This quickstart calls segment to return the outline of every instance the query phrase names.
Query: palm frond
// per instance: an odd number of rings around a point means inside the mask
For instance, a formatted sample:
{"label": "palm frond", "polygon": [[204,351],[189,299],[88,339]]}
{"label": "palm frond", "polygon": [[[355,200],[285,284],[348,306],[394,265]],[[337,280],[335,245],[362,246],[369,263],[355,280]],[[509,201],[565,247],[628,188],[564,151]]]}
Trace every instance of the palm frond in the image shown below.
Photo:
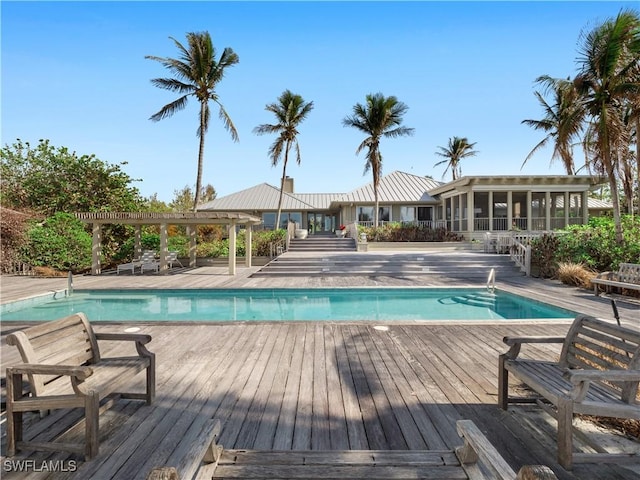
{"label": "palm frond", "polygon": [[188,96],[185,95],[170,103],[161,108],[157,113],[153,114],[149,119],[155,122],[171,116],[176,112],[184,109],[188,101]]}

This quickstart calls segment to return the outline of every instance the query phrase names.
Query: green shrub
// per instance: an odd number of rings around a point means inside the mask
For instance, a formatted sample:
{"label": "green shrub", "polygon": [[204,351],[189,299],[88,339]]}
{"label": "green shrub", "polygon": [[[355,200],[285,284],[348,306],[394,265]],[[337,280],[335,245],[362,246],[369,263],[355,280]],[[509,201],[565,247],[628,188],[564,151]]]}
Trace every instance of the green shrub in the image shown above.
{"label": "green shrub", "polygon": [[36,267],[48,267],[58,270],[78,272],[86,270],[91,267],[92,238],[86,230],[83,223],[70,214],[59,212],[48,218],[43,223],[33,223],[27,231],[25,243],[20,249],[21,258],[23,262]]}
{"label": "green shrub", "polygon": [[623,236],[623,242],[620,246],[615,239],[615,232],[613,220],[608,217],[594,217],[589,220],[588,224],[572,226],[559,232],[557,236],[546,235],[532,242],[532,264],[540,266],[540,275],[544,278],[556,277],[557,267],[560,262],[584,265],[589,270],[600,271],[617,270],[620,263],[640,263],[640,217],[632,217],[626,214],[622,218]]}
{"label": "green shrub", "polygon": [[392,222],[376,227],[368,227],[358,226],[359,234],[365,233],[368,241],[373,242],[441,242],[462,241],[463,237],[455,232],[451,232],[444,228],[438,228],[434,229],[415,225],[403,225],[399,223]]}

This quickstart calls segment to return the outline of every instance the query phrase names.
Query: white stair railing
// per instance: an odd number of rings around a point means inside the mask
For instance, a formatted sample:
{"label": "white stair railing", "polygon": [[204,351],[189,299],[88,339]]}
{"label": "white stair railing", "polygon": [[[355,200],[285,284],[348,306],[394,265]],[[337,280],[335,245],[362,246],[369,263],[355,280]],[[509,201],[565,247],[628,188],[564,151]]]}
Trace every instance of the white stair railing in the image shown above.
{"label": "white stair railing", "polygon": [[488,276],[487,283],[487,291],[492,294],[494,293],[495,289],[495,270],[496,269],[492,268],[491,269]]}
{"label": "white stair railing", "polygon": [[530,276],[531,270],[531,246],[521,243],[518,239],[514,238],[513,240],[512,247],[510,252],[510,256],[511,260],[515,263],[526,276]]}

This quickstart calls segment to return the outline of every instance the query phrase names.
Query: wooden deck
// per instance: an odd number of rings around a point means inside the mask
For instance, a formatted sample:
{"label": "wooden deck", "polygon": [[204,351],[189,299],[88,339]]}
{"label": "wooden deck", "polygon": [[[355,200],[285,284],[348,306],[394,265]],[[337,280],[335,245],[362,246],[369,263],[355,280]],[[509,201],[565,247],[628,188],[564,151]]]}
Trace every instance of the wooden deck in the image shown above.
{"label": "wooden deck", "polygon": [[[220,443],[227,448],[290,450],[343,450],[352,449],[397,450],[449,449],[460,444],[454,422],[464,417],[473,420],[515,470],[526,464],[548,464],[561,479],[638,479],[640,466],[577,465],[572,473],[564,471],[555,461],[555,422],[533,406],[517,406],[504,413],[497,406],[497,357],[506,350],[501,340],[504,335],[564,335],[568,323],[388,324],[386,332],[366,323],[229,323],[138,324],[141,333],[153,335],[149,347],[157,356],[157,397],[153,406],[123,399],[101,417],[100,456],[87,463],[68,455],[24,452],[10,460],[32,460],[37,468],[45,460],[65,460],[68,471],[76,461],[77,471],[55,472],[13,471],[3,456],[2,478],[57,479],[143,479],[151,469],[184,457],[208,419],[218,419],[223,425]],[[327,277],[284,279],[250,279],[248,269],[239,269],[239,275],[230,278],[222,268],[212,267],[177,272],[169,275],[75,277],[75,288],[140,288],[297,287],[381,285],[446,285],[447,279],[427,277]],[[498,287],[582,312],[612,319],[608,299],[552,282],[520,277],[498,281]],[[26,433],[45,439],[66,431],[64,440],[83,434],[79,411],[57,412],[34,424],[27,418]],[[2,277],[2,302],[66,288],[66,279],[46,279]],[[18,360],[16,351],[4,344],[5,335],[21,325],[6,323],[2,325],[2,369]],[[625,323],[637,325],[640,309],[636,304],[619,302],[620,314]],[[531,356],[557,357],[559,349],[552,345],[542,345],[531,351]],[[133,324],[97,324],[96,332],[121,332]],[[105,356],[127,355],[129,347],[106,344]],[[611,432],[587,430],[603,440],[615,438]],[[628,451],[640,451],[640,439],[621,446]],[[145,382],[140,375],[140,391]]]}

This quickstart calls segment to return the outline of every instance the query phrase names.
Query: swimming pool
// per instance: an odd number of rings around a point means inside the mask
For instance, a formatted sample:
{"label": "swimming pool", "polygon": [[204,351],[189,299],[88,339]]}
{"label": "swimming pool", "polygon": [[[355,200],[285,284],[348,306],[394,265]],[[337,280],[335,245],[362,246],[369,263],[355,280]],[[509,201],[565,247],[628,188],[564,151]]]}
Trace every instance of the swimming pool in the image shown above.
{"label": "swimming pool", "polygon": [[271,321],[275,320],[296,321],[383,321],[565,319],[574,318],[577,313],[499,290],[492,294],[485,289],[471,288],[388,288],[283,289],[139,290],[76,290],[72,296],[25,301],[2,305],[0,312],[3,321],[36,320],[40,321],[57,319],[78,312],[84,312],[91,321]]}

